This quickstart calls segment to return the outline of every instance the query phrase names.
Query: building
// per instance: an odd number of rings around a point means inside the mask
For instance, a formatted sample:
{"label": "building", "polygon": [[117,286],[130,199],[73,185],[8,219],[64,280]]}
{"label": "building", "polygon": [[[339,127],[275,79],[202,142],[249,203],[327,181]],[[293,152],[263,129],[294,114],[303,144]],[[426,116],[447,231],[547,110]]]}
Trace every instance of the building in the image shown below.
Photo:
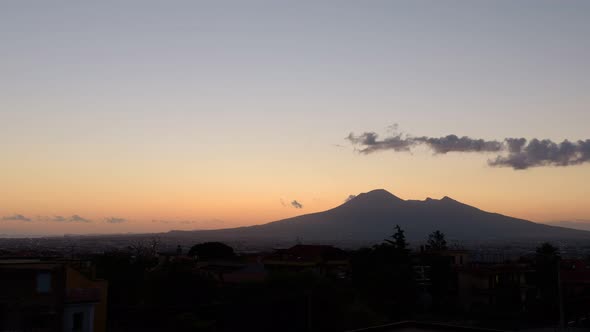
{"label": "building", "polygon": [[585,320],[584,326],[590,326],[590,261],[578,259],[565,259],[560,261],[560,275],[565,311],[568,321],[574,320],[576,324],[581,320]]}
{"label": "building", "polygon": [[474,265],[462,267],[457,269],[457,283],[459,300],[465,311],[478,312],[486,312],[492,310],[495,312],[508,311],[515,313],[521,312],[524,308],[529,287],[527,285],[527,274],[531,269],[523,264],[500,264],[480,265],[474,264]]}
{"label": "building", "polygon": [[481,328],[461,326],[444,324],[430,323],[411,321],[404,321],[385,325],[366,328],[350,331],[348,332],[397,332],[395,331],[404,332],[426,332],[449,331],[454,331],[458,332],[462,331],[469,332],[503,332],[500,330],[496,330]]}
{"label": "building", "polygon": [[24,259],[0,259],[0,331],[34,331],[38,332],[51,331],[100,332],[106,331],[107,281],[93,279],[90,265],[78,262],[28,258]]}
{"label": "building", "polygon": [[338,278],[343,278],[347,277],[350,267],[348,255],[345,251],[335,247],[327,245],[296,245],[287,249],[278,249],[272,254],[266,257],[263,261],[266,268],[270,271],[282,271],[299,272],[308,271],[316,273],[323,276],[330,276]]}

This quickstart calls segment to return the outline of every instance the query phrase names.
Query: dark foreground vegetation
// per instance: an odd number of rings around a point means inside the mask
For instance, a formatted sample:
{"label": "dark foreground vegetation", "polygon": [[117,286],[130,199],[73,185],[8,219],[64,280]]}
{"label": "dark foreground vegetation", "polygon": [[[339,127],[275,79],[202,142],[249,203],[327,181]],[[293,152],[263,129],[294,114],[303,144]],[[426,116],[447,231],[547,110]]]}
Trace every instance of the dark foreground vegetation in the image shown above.
{"label": "dark foreground vegetation", "polygon": [[[82,257],[70,257],[59,260],[92,278],[108,282],[108,296],[95,297],[93,301],[104,301],[106,315],[94,314],[95,320],[103,319],[105,323],[95,322],[96,331],[344,331],[406,320],[511,330],[564,326],[587,327],[590,310],[590,259],[561,259],[558,249],[549,243],[541,244],[534,254],[524,256],[517,260],[486,263],[471,260],[469,251],[448,246],[443,233],[435,230],[417,250],[411,250],[399,225],[390,237],[375,246],[354,251],[345,251],[331,246],[302,244],[265,253],[237,253],[230,247],[220,242],[209,242],[162,252],[157,239],[120,250]],[[33,323],[39,316],[32,308],[29,316],[23,316],[29,327],[21,329],[49,331],[51,322]],[[6,313],[10,305],[5,298],[0,308]],[[65,292],[79,297],[81,290],[76,288]],[[18,322],[11,322],[0,326],[6,328],[18,326]],[[71,323],[81,325],[82,317],[76,316]],[[60,318],[55,318],[54,326],[60,326]]]}
{"label": "dark foreground vegetation", "polygon": [[[411,251],[399,226],[393,235],[381,244],[347,253],[329,246],[301,245],[267,254],[235,254],[231,248],[221,243],[198,244],[184,253],[181,247],[171,253],[159,253],[149,250],[138,250],[134,252],[111,252],[95,258],[97,276],[109,280],[109,327],[114,331],[146,331],[153,330],[198,331],[341,331],[408,319],[452,322],[506,329],[557,325],[560,319],[558,278],[559,252],[550,244],[541,245],[534,256],[522,258],[518,261],[489,264],[469,263],[467,251],[448,248],[442,232],[434,232],[418,252]],[[565,321],[571,324],[583,324],[582,318],[589,314],[590,287],[572,286],[562,290]],[[590,262],[586,261],[583,267],[587,270]]]}

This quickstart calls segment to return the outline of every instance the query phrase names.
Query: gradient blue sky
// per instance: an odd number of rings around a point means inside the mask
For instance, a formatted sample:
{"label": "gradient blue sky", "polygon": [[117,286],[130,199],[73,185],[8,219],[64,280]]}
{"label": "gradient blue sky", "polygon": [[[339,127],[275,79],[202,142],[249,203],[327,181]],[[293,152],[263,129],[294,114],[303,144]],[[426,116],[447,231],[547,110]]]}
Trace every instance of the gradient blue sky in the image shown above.
{"label": "gradient blue sky", "polygon": [[[253,224],[333,207],[349,195],[381,187],[403,198],[420,199],[447,195],[482,208],[538,221],[590,219],[590,165],[517,171],[487,167],[485,156],[460,155],[434,156],[425,151],[408,154],[385,153],[366,156],[356,154],[344,138],[351,132],[375,131],[385,134],[387,126],[398,122],[401,130],[417,135],[465,135],[488,139],[516,137],[578,140],[590,137],[590,2],[586,1],[531,1],[110,1],[88,2],[60,1],[4,1],[0,3],[0,212],[0,234],[86,232],[154,231],[175,228],[211,228]],[[77,215],[93,220],[88,223],[46,221],[55,217]],[[301,201],[304,209],[285,208],[280,202]],[[113,216],[127,220],[115,225],[104,220]],[[8,220],[19,213],[33,221]]]}

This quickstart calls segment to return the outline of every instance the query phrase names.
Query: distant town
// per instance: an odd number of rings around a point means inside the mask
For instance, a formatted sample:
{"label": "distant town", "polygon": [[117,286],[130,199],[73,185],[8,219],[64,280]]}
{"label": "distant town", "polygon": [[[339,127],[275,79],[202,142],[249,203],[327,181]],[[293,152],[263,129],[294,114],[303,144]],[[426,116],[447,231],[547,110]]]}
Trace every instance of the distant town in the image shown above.
{"label": "distant town", "polygon": [[374,331],[374,326],[382,326],[379,331],[427,331],[450,330],[481,331],[542,331],[546,328],[568,327],[568,331],[581,331],[590,327],[590,256],[587,247],[573,248],[554,243],[468,247],[449,243],[444,232],[435,230],[421,243],[410,246],[402,228],[397,225],[380,243],[353,249],[318,243],[275,243],[276,247],[258,248],[214,241],[191,244],[172,237],[148,235],[12,239],[0,240],[0,331],[276,331],[278,326],[284,331]]}

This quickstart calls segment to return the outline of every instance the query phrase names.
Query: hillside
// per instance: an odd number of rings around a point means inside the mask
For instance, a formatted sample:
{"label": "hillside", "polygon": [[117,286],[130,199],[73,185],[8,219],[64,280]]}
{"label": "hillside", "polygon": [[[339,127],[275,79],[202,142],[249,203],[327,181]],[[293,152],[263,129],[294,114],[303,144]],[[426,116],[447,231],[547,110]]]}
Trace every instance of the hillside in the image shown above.
{"label": "hillside", "polygon": [[255,226],[208,231],[171,231],[170,235],[208,239],[233,239],[275,241],[293,241],[297,239],[308,241],[341,242],[371,242],[380,241],[385,237],[392,233],[394,225],[398,224],[404,229],[409,241],[421,241],[433,230],[441,230],[452,240],[471,242],[480,241],[520,241],[590,240],[590,232],[540,224],[495,213],[487,212],[446,197],[439,200],[430,198],[423,201],[402,199],[384,190],[380,189],[358,195],[353,199],[335,208],[323,212],[308,214]]}

